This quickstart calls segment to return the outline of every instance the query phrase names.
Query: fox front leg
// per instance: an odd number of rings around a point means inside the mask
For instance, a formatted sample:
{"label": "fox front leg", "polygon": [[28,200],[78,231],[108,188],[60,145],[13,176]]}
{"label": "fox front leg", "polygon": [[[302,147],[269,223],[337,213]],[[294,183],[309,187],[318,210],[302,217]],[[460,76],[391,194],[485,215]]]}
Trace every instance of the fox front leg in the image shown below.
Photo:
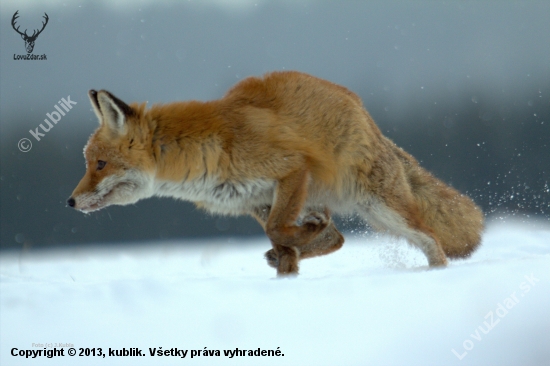
{"label": "fox front leg", "polygon": [[265,225],[265,230],[272,243],[274,253],[277,257],[277,276],[295,275],[298,273],[299,249],[309,243],[319,235],[330,223],[330,218],[327,210],[325,214],[311,213],[303,219],[301,226],[296,223],[305,203],[307,196],[307,186],[309,179],[309,172],[305,169],[295,171],[279,181],[276,189],[275,200]]}
{"label": "fox front leg", "polygon": [[[329,221],[329,225],[320,234],[307,244],[299,248],[299,260],[301,260],[329,254],[336,251],[342,247],[344,242],[344,237],[338,230],[328,215],[327,215],[325,220]],[[264,254],[269,266],[277,269],[279,263],[278,256],[273,247]],[[327,214],[326,210],[324,213],[316,212],[309,212],[306,216],[304,220],[306,220],[310,217],[316,217],[320,215]]]}

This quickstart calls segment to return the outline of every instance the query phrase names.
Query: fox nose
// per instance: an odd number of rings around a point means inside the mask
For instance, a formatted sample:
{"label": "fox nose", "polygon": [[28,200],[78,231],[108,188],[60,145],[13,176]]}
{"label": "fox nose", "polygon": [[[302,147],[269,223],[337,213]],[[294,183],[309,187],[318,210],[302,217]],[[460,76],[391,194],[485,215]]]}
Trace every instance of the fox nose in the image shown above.
{"label": "fox nose", "polygon": [[75,206],[75,202],[74,198],[70,197],[67,201],[67,205],[71,207],[74,207]]}

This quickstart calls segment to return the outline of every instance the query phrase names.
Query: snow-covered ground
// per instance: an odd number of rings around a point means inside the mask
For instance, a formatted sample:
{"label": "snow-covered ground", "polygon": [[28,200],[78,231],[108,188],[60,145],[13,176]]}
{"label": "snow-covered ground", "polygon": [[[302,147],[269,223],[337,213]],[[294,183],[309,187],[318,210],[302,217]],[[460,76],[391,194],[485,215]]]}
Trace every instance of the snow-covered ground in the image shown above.
{"label": "snow-covered ground", "polygon": [[[469,260],[452,262],[445,270],[428,270],[423,255],[403,242],[384,237],[347,235],[347,242],[339,252],[324,257],[301,262],[301,276],[295,279],[276,280],[274,270],[268,267],[261,256],[270,246],[266,238],[231,243],[224,240],[190,243],[163,242],[146,245],[39,251],[17,254],[4,253],[0,260],[0,365],[168,365],[175,364],[206,365],[454,365],[547,365],[550,359],[550,225],[495,223],[488,226],[481,248]],[[34,359],[11,355],[12,351],[43,350],[57,343],[64,343],[64,355],[52,359],[40,355]],[[281,356],[224,356],[224,350],[280,350]],[[136,348],[145,356],[124,357],[108,356],[109,349]],[[188,350],[185,359],[177,356],[150,356],[149,349]],[[78,356],[81,348],[101,348],[106,357]],[[220,350],[220,356],[204,356],[204,350]],[[77,352],[76,356],[67,355],[72,346]]]}

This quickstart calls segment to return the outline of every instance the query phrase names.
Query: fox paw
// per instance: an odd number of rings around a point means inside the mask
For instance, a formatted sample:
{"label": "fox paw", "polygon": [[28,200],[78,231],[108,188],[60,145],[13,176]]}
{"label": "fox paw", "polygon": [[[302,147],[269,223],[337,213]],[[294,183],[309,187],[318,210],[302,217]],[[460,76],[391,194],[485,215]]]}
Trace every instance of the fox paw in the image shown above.
{"label": "fox paw", "polygon": [[275,252],[274,249],[271,249],[267,251],[264,256],[267,261],[268,265],[273,268],[277,269],[279,263],[278,256]]}
{"label": "fox paw", "polygon": [[302,219],[302,224],[306,229],[307,231],[312,232],[320,232],[328,226],[330,222],[330,217],[324,213],[316,212],[311,212]]}

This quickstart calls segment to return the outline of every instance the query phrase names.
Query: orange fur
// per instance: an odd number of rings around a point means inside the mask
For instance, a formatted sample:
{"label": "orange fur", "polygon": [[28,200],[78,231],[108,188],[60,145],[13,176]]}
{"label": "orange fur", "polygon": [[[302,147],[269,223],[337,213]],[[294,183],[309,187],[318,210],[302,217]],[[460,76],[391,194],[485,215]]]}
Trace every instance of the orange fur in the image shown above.
{"label": "orange fur", "polygon": [[472,200],[439,181],[419,166],[415,159],[384,137],[356,95],[343,87],[299,72],[274,72],[261,77],[249,77],[231,88],[222,99],[206,102],[190,101],[151,106],[148,110],[143,103],[127,105],[106,91],[90,91],[90,98],[101,125],[90,139],[85,152],[88,167],[86,174],[69,199],[69,205],[86,212],[102,208],[112,204],[128,204],[153,195],[174,197],[189,200],[212,212],[232,215],[249,214],[254,216],[264,228],[274,246],[265,254],[269,264],[277,269],[279,275],[297,274],[299,259],[327,254],[340,248],[344,240],[330,219],[330,211],[340,214],[359,213],[374,227],[406,238],[424,252],[431,266],[445,266],[447,257],[467,257],[480,243],[484,216]]}

